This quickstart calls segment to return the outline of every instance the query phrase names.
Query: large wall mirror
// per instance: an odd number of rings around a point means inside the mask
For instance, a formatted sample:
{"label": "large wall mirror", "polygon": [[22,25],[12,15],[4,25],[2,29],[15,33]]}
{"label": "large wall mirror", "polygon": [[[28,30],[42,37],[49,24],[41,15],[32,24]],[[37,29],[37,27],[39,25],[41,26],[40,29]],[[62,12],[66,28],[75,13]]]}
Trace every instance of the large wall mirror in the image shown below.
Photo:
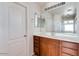
{"label": "large wall mirror", "polygon": [[42,15],[45,19],[45,23],[46,21],[44,28],[43,29],[47,32],[53,32],[66,33],[78,33],[79,35],[78,28],[78,24],[76,23],[78,19],[77,18],[77,13],[78,11],[76,6],[76,2],[71,3],[73,2],[68,2],[66,3],[62,6],[54,8],[48,9],[50,10],[45,10],[42,14]]}
{"label": "large wall mirror", "polygon": [[36,28],[40,28],[44,27],[45,23],[45,18],[43,16],[39,15],[36,13],[35,12],[34,17],[33,22],[34,20],[33,24],[34,22],[34,27]]}

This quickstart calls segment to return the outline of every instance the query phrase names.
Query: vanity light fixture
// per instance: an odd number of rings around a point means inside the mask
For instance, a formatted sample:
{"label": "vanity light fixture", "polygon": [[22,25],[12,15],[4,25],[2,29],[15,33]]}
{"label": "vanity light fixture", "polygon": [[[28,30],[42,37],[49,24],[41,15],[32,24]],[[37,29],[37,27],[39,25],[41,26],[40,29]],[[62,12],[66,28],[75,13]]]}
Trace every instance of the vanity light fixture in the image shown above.
{"label": "vanity light fixture", "polygon": [[65,4],[65,2],[60,2],[62,3],[59,3],[53,6],[51,6],[47,8],[45,8],[45,12],[46,11],[50,9],[55,8],[61,6]]}

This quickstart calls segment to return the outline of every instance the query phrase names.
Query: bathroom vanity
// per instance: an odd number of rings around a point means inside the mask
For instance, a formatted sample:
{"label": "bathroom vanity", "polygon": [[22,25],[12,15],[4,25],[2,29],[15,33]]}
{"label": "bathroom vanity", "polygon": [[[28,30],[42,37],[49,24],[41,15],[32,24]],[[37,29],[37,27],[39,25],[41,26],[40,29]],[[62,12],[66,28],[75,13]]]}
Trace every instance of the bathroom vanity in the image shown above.
{"label": "bathroom vanity", "polygon": [[78,42],[76,38],[76,40],[74,39],[68,38],[64,38],[56,36],[52,36],[48,35],[48,37],[46,33],[46,35],[41,34],[43,35],[35,35],[33,36],[34,46],[34,54],[40,56],[78,56],[79,54],[79,40]]}
{"label": "bathroom vanity", "polygon": [[[37,33],[37,34],[35,34],[33,35],[34,47],[34,54],[40,56],[79,56],[79,10],[78,6],[79,4],[77,3],[67,3],[61,6],[62,7],[52,8],[53,7],[48,8],[42,13],[41,14],[42,18],[41,16],[42,19],[40,19],[41,23],[40,21],[40,25],[42,24],[44,26],[34,27],[34,31],[32,32]],[[38,34],[39,33],[37,32],[42,32],[40,33]],[[39,25],[39,22],[37,22],[38,23]],[[46,33],[49,32],[51,33]]]}

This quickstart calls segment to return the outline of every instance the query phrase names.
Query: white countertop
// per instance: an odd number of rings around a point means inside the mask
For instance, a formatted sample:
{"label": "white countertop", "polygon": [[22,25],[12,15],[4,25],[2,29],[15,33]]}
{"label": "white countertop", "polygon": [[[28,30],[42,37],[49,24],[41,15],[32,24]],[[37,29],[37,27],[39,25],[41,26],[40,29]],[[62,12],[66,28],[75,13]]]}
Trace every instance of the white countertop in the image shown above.
{"label": "white countertop", "polygon": [[52,33],[47,32],[45,33],[34,33],[34,35],[43,37],[52,38],[60,40],[68,41],[73,42],[79,43],[79,35],[77,34],[65,33],[54,33],[56,32]]}

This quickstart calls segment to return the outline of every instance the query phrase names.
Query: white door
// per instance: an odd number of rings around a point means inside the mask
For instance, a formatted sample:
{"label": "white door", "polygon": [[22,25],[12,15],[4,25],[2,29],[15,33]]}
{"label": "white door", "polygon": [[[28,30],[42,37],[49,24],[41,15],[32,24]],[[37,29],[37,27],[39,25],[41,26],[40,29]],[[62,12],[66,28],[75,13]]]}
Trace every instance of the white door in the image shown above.
{"label": "white door", "polygon": [[0,56],[3,55],[8,55],[8,16],[7,13],[8,15],[8,10],[5,4],[6,3],[1,3],[0,1]]}
{"label": "white door", "polygon": [[27,42],[26,39],[27,41],[26,33],[27,35],[26,30],[27,30],[26,25],[27,25],[26,22],[26,8],[18,4],[14,3],[2,3],[1,1],[0,6],[0,55],[5,55],[20,56],[25,56],[26,54],[26,43]]}
{"label": "white door", "polygon": [[18,56],[22,56],[26,55],[26,38],[27,40],[26,35],[26,29],[27,31],[26,26],[26,8],[22,6],[15,3],[9,3],[8,6],[8,12],[9,26],[9,34],[8,47],[8,51],[9,55],[13,55],[14,57],[14,55]]}

